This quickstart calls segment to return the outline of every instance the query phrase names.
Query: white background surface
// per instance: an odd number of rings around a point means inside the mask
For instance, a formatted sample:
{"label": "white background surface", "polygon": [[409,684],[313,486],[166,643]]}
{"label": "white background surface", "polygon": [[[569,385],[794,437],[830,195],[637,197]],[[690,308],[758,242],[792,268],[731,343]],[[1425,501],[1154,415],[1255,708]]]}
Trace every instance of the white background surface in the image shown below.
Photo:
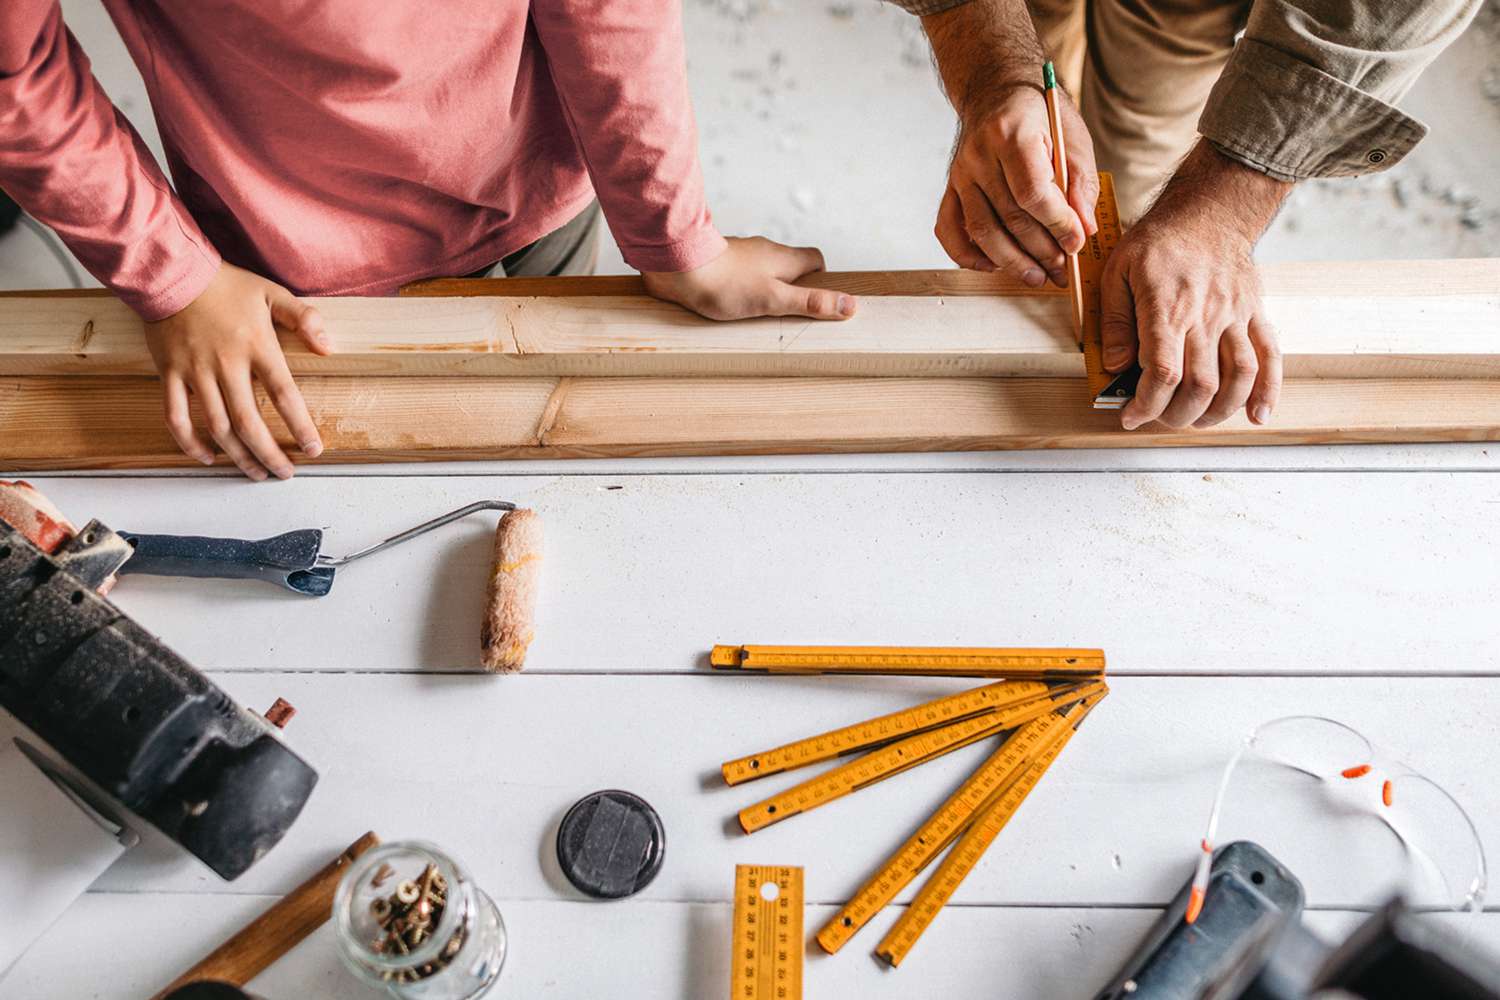
{"label": "white background surface", "polygon": [[[1491,779],[1500,710],[1496,600],[1500,468],[1490,445],[467,465],[310,470],[291,483],[255,485],[216,475],[32,477],[74,517],[128,529],[257,534],[326,525],[329,551],[343,552],[473,498],[498,495],[538,506],[551,539],[537,641],[527,673],[509,678],[473,677],[490,521],[467,523],[345,571],[329,598],[310,602],[249,585],[126,579],[114,597],[246,705],[262,709],[282,695],[300,708],[286,736],[323,774],[306,814],[262,865],[229,886],[152,835],[79,902],[0,985],[4,1000],[147,996],[364,832],[434,838],[468,863],[509,921],[513,952],[496,997],[723,997],[727,991],[729,895],[734,862],[806,865],[811,933],[974,764],[977,748],[746,839],[729,822],[762,788],[722,789],[710,779],[720,761],[949,690],[940,683],[712,676],[700,660],[712,642],[1097,643],[1110,652],[1115,689],[900,971],[881,970],[867,953],[897,914],[893,906],[836,958],[809,954],[807,997],[1087,998],[1109,978],[1186,875],[1220,761],[1251,724],[1284,712],[1322,711],[1353,723],[1455,791],[1471,808],[1493,858],[1500,857],[1500,793]],[[943,266],[930,227],[952,129],[913,22],[876,4],[689,0],[685,13],[709,195],[724,230],[822,245],[833,268]],[[1406,164],[1379,179],[1301,189],[1263,248],[1274,257],[1432,256],[1500,253],[1494,9],[1417,88],[1407,106],[1437,130]],[[558,878],[548,845],[560,814],[583,793],[617,784],[647,796],[668,824],[667,867],[646,893],[627,904],[588,903]],[[1316,928],[1342,931],[1367,892],[1357,865],[1325,864],[1310,836],[1274,844],[1307,880]],[[67,15],[116,101],[155,142],[140,82],[95,0],[66,0]],[[368,996],[338,966],[326,927],[253,984],[271,998]],[[30,232],[0,241],[0,286],[39,287],[66,282]],[[1493,911],[1460,926],[1500,951],[1500,919]]]}
{"label": "white background surface", "polygon": [[[536,506],[550,538],[537,641],[526,673],[503,678],[474,675],[491,514],[342,570],[329,598],[304,600],[257,585],[125,577],[113,597],[250,708],[285,697],[300,709],[286,736],[323,777],[291,835],[252,871],[228,886],[151,832],[0,983],[5,999],[146,996],[365,831],[432,838],[463,859],[506,914],[514,947],[498,997],[722,997],[727,987],[729,897],[735,862],[805,865],[811,934],[980,759],[975,747],[748,838],[734,828],[733,813],[801,775],[728,790],[714,778],[721,761],[954,690],[943,680],[737,677],[709,671],[702,658],[713,642],[1022,643],[1102,645],[1110,652],[1113,690],[899,972],[881,970],[868,955],[911,891],[835,958],[809,952],[807,996],[1090,997],[1128,953],[1187,874],[1220,764],[1246,730],[1273,715],[1314,712],[1346,720],[1453,790],[1471,810],[1493,858],[1500,850],[1500,788],[1490,779],[1500,706],[1495,657],[1495,519],[1500,477],[1485,446],[1373,448],[761,459],[321,470],[282,484],[251,484],[228,476],[32,476],[68,513],[134,530],[269,532],[326,525],[328,552],[343,552],[471,499],[502,496]],[[589,790],[628,787],[655,804],[668,827],[668,861],[654,885],[629,903],[588,903],[559,877],[550,846],[563,811]],[[1340,932],[1378,895],[1379,865],[1330,830],[1278,824],[1256,832],[1304,878],[1318,928]],[[253,984],[268,997],[367,995],[339,969],[326,927]],[[1500,920],[1492,911],[1459,925],[1491,951],[1500,951]]]}

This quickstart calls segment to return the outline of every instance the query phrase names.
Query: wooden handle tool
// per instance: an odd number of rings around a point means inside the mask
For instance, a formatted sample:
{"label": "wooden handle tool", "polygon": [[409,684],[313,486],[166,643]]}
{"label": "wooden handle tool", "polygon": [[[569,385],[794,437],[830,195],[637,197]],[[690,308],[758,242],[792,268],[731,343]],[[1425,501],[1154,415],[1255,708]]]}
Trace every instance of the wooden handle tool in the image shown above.
{"label": "wooden handle tool", "polygon": [[513,673],[522,669],[527,651],[534,635],[533,617],[543,557],[543,532],[540,518],[533,509],[517,509],[507,513],[501,518],[496,531],[493,568],[489,586],[487,607],[481,635],[482,661],[487,670],[498,673]]}
{"label": "wooden handle tool", "polygon": [[193,982],[213,981],[243,986],[289,951],[330,918],[336,889],[345,871],[352,862],[380,842],[375,832],[367,832],[332,861],[154,996],[151,1000],[162,1000],[174,990]]}

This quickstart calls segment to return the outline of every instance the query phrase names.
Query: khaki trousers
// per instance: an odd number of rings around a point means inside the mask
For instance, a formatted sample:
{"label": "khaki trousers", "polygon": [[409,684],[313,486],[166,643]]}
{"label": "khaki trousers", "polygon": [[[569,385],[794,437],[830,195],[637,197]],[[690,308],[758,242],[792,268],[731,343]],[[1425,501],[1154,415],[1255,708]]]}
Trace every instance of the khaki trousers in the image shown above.
{"label": "khaki trousers", "polygon": [[1043,47],[1056,65],[1061,83],[1077,100],[1093,139],[1099,168],[1113,173],[1122,218],[1127,225],[1140,217],[1195,140],[1197,119],[1247,19],[1252,0],[1028,0]]}

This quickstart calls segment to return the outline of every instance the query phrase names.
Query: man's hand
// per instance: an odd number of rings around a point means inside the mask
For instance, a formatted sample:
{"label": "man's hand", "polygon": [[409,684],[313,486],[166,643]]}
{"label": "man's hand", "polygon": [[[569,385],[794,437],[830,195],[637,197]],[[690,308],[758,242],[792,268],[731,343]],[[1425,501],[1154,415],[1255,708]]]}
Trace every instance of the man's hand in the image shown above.
{"label": "man's hand", "polygon": [[330,353],[319,314],[279,285],[225,263],[208,286],[190,305],[166,319],[145,325],[147,343],[162,379],[167,427],[184,453],[206,465],[213,463],[214,451],[193,424],[189,409],[189,392],[198,400],[209,435],[247,476],[258,481],[267,479],[267,470],[283,479],[291,476],[294,468],[261,417],[252,380],[258,378],[306,457],[315,457],[323,451],[320,437],[291,375],[277,338],[277,329],[296,333],[315,354]]}
{"label": "man's hand", "polygon": [[1050,278],[1059,286],[1066,284],[1066,254],[1078,252],[1097,227],[1093,216],[1099,188],[1091,138],[1072,100],[1060,89],[1058,95],[1069,181],[1066,195],[1056,186],[1048,115],[1040,81],[1043,56],[1023,0],[975,0],[923,19],[949,97],[959,117],[959,134],[934,232],[945,251],[959,266],[987,271],[1002,270],[1035,287]]}
{"label": "man's hand", "polygon": [[1184,161],[1152,209],[1123,237],[1106,266],[1101,293],[1103,359],[1107,370],[1120,371],[1138,356],[1143,373],[1134,398],[1122,412],[1122,425],[1129,431],[1157,419],[1172,428],[1213,426],[1243,406],[1252,423],[1265,424],[1276,406],[1283,370],[1274,332],[1261,314],[1261,284],[1251,256],[1255,244],[1291,187],[1224,157],[1202,142]]}
{"label": "man's hand", "polygon": [[840,320],[853,316],[858,302],[853,296],[829,290],[803,288],[792,284],[804,275],[824,269],[824,258],[818,249],[789,247],[760,237],[728,238],[728,249],[713,261],[691,271],[643,273],[648,292],[655,297],[682,305],[712,320],[730,320],[761,316],[804,316],[817,319]]}

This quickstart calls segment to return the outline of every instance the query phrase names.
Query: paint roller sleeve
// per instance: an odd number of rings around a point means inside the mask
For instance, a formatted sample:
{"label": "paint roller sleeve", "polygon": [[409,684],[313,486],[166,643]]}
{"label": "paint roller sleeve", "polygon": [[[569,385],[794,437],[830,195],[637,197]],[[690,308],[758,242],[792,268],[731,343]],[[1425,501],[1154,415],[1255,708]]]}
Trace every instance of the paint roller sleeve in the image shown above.
{"label": "paint roller sleeve", "polygon": [[481,636],[483,664],[487,670],[497,673],[513,673],[522,669],[527,650],[534,636],[533,618],[543,555],[543,531],[539,516],[531,509],[517,509],[507,513],[501,518],[496,531],[493,568],[490,581],[486,613]]}

